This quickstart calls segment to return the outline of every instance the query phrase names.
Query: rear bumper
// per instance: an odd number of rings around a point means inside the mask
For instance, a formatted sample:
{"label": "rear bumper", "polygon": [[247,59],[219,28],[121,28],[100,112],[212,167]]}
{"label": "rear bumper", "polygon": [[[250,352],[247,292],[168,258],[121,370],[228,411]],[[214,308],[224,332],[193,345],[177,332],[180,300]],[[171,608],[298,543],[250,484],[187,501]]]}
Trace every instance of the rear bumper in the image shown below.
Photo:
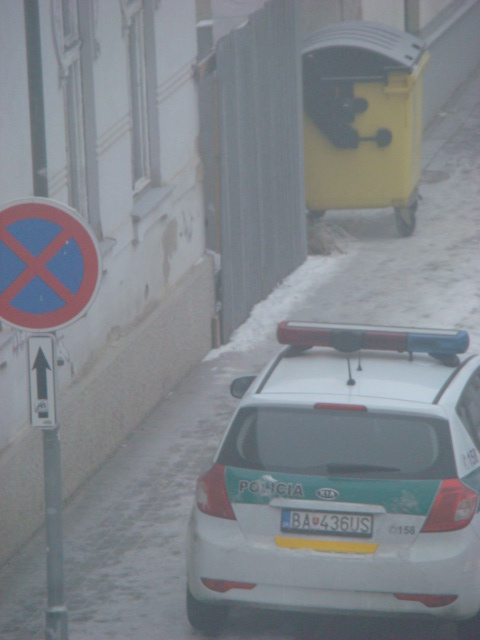
{"label": "rear bumper", "polygon": [[[380,546],[374,554],[367,554],[320,552],[309,549],[286,549],[278,547],[273,539],[246,539],[236,522],[207,516],[193,509],[187,539],[187,580],[193,594],[198,600],[239,602],[267,608],[324,613],[370,613],[390,615],[423,615],[455,620],[472,617],[480,609],[480,541],[469,528],[450,534],[421,534],[411,548],[396,551]],[[454,603],[442,607],[430,608],[419,602],[396,599],[395,593],[458,595]],[[256,584],[254,589],[231,589],[223,594],[209,589],[202,583],[201,578],[223,579]]]}

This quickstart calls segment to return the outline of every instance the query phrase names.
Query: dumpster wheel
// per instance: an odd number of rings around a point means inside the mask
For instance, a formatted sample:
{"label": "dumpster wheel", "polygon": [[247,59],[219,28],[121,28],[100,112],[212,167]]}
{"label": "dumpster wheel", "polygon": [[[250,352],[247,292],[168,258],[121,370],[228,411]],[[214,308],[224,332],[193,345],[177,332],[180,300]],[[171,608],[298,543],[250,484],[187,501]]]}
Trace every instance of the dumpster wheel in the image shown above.
{"label": "dumpster wheel", "polygon": [[418,202],[416,201],[410,205],[405,207],[397,207],[394,209],[395,215],[395,221],[398,234],[402,237],[407,237],[411,236],[415,228],[416,222],[416,213]]}
{"label": "dumpster wheel", "polygon": [[307,215],[309,220],[313,223],[318,220],[324,217],[324,216],[326,212],[325,210],[311,210],[307,209]]}

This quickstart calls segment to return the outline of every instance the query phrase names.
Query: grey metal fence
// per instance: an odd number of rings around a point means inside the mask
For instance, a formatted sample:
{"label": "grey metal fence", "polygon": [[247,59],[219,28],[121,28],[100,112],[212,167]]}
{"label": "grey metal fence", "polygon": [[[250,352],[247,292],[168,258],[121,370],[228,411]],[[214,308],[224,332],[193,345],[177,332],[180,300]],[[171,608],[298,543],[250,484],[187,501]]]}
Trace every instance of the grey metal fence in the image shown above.
{"label": "grey metal fence", "polygon": [[245,321],[254,305],[268,296],[277,284],[299,266],[306,258],[306,234],[303,151],[301,80],[301,47],[296,6],[294,0],[273,0],[251,16],[246,24],[220,39],[216,46],[218,108],[219,188],[219,241],[221,256],[221,338],[225,343],[236,328]]}

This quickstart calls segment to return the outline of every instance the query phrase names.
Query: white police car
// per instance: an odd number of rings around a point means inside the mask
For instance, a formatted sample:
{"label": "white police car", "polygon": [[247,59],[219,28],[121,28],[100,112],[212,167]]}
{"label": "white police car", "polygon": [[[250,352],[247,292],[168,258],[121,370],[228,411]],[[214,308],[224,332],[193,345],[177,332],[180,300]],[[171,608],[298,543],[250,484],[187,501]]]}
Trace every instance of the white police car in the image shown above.
{"label": "white police car", "polygon": [[259,376],[236,379],[230,388],[234,396],[243,397],[210,468],[198,479],[187,539],[187,612],[191,626],[209,632],[225,619],[230,604],[239,603],[265,608],[343,614],[426,615],[457,621],[459,638],[480,638],[480,355],[465,355],[470,339],[465,331],[390,328],[283,321],[278,328],[278,342],[288,345]]}

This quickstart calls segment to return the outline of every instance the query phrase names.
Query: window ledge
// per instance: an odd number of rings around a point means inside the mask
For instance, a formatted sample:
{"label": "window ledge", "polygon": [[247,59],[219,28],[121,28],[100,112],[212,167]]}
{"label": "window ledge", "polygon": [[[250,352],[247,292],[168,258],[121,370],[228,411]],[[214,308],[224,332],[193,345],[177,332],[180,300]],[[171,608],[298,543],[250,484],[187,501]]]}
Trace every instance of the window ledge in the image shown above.
{"label": "window ledge", "polygon": [[116,245],[117,241],[116,239],[109,237],[104,237],[100,242],[100,252],[102,256],[102,258],[112,251],[113,247]]}
{"label": "window ledge", "polygon": [[143,195],[139,196],[135,204],[131,217],[134,224],[138,224],[154,213],[162,202],[170,195],[173,190],[173,187],[163,187],[159,188],[155,188],[151,189]]}
{"label": "window ledge", "polygon": [[173,186],[168,187],[152,188],[136,199],[131,217],[133,224],[134,233],[133,244],[138,244],[140,240],[139,235],[139,225],[151,217],[151,224],[156,222],[165,220],[168,216],[167,212],[162,212],[160,205],[170,196],[173,191]]}

